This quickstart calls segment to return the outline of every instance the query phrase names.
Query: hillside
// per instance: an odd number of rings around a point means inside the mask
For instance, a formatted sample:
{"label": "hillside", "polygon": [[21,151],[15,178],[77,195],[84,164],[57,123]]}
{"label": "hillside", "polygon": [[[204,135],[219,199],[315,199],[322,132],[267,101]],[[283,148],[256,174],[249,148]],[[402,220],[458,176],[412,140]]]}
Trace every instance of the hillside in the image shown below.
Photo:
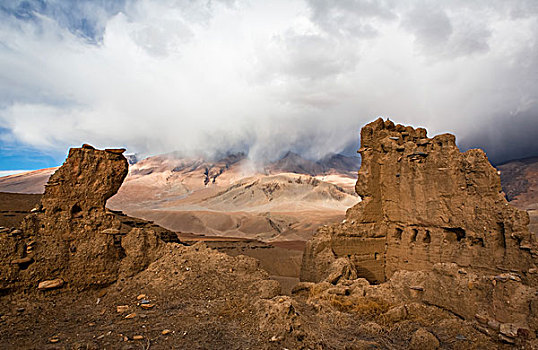
{"label": "hillside", "polygon": [[154,221],[172,230],[202,234],[254,238],[268,241],[281,240],[307,240],[320,225],[342,220],[346,209],[359,200],[353,189],[355,181],[354,171],[307,160],[288,152],[281,160],[262,167],[254,165],[242,154],[230,155],[212,163],[200,158],[187,159],[168,156],[150,157],[131,166],[129,175],[117,195],[108,201],[109,207],[123,211],[131,215]]}

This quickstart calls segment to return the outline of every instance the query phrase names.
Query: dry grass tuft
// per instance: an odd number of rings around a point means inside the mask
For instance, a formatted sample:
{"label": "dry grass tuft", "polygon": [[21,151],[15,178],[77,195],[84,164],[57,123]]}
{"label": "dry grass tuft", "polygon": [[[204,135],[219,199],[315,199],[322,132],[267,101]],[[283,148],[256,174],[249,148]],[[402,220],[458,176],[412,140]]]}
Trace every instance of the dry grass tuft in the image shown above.
{"label": "dry grass tuft", "polygon": [[390,305],[383,300],[377,298],[373,298],[354,296],[346,296],[334,295],[329,298],[330,304],[339,311],[343,312],[356,314],[365,318],[375,318],[388,311]]}

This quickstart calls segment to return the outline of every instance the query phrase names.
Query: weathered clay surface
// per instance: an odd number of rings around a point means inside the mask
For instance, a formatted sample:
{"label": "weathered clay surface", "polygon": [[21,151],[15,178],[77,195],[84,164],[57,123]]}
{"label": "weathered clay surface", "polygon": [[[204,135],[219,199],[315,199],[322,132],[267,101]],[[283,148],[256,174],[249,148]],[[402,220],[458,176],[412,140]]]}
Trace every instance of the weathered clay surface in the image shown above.
{"label": "weathered clay surface", "polygon": [[356,271],[357,275],[375,283],[380,283],[409,270],[407,281],[417,280],[415,285],[407,284],[400,296],[404,298],[413,298],[442,307],[466,318],[470,318],[481,312],[504,323],[516,322],[524,328],[534,320],[532,308],[536,301],[538,250],[535,240],[528,230],[528,214],[509,205],[502,192],[498,173],[490,164],[484,152],[476,149],[461,153],[455,143],[455,136],[448,134],[428,138],[425,129],[408,127],[379,119],[363,127],[361,134],[361,148],[362,162],[355,190],[364,200],[348,210],[345,221],[337,225],[323,227],[307,245],[303,258],[301,277],[303,281],[320,281],[327,278],[335,280],[333,264],[342,265],[342,257],[355,267],[345,269]]}
{"label": "weathered clay surface", "polygon": [[1,267],[0,290],[36,288],[41,281],[62,279],[64,283],[60,287],[73,287],[79,289],[109,285],[122,276],[130,276],[140,271],[149,265],[159,253],[161,238],[168,241],[177,241],[176,235],[150,223],[128,217],[119,213],[105,209],[106,200],[117,192],[128,172],[128,162],[119,150],[97,150],[90,146],[86,145],[81,148],[74,148],[70,150],[67,160],[50,178],[41,202],[41,208],[25,218],[19,231],[0,236],[2,251],[0,255]]}

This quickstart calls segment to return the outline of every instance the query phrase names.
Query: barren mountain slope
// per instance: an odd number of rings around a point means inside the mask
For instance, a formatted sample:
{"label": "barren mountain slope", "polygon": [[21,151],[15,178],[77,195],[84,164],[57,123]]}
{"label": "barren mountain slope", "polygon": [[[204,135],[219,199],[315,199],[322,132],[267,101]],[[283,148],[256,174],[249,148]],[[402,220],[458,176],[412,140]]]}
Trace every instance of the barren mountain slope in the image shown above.
{"label": "barren mountain slope", "polygon": [[44,187],[51,175],[56,171],[57,167],[49,168],[32,171],[1,177],[0,178],[0,191],[4,192],[34,194],[40,194],[44,192]]}
{"label": "barren mountain slope", "polygon": [[496,167],[501,173],[501,179],[503,190],[511,204],[528,212],[531,220],[530,226],[530,230],[538,235],[538,157],[524,159],[511,161]]}
{"label": "barren mountain slope", "polygon": [[241,154],[226,157],[216,162],[208,162],[201,159],[189,159],[160,156],[148,158],[132,166],[128,177],[117,195],[109,201],[109,206],[135,216],[154,221],[173,230],[203,234],[255,238],[265,240],[307,240],[319,225],[342,220],[347,208],[359,200],[353,190],[355,180],[350,172],[305,160],[298,162],[311,165],[302,167],[305,173],[312,173],[313,169],[321,171],[317,177],[284,171],[282,164],[288,162],[291,154],[286,155],[278,165],[271,164],[261,169],[256,167]]}

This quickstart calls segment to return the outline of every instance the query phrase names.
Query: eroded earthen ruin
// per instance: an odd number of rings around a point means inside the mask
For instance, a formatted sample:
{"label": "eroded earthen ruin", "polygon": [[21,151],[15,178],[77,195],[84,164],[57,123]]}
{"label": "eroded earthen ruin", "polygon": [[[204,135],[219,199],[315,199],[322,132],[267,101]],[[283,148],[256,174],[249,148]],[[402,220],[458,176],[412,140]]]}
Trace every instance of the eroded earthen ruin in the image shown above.
{"label": "eroded earthen ruin", "polygon": [[303,266],[302,279],[314,281],[323,279],[327,266],[339,257],[349,257],[359,270],[359,275],[373,282],[382,282],[388,279],[398,270],[431,270],[434,264],[444,262],[455,263],[460,266],[493,273],[509,271],[519,273],[526,279],[535,279],[534,274],[528,272],[536,267],[536,245],[528,229],[528,213],[508,205],[501,189],[500,178],[483,151],[475,149],[462,153],[457,149],[454,135],[446,134],[428,138],[425,129],[408,127],[379,119],[363,127],[361,134],[361,145],[362,165],[359,172],[356,190],[363,200],[348,210],[345,222],[334,226],[322,228],[308,246]]}
{"label": "eroded earthen ruin", "polygon": [[110,285],[121,276],[130,276],[142,270],[159,254],[158,249],[162,241],[178,241],[176,235],[156,225],[105,209],[105,202],[118,191],[128,171],[128,164],[122,149],[97,150],[87,144],[82,147],[70,149],[68,159],[49,179],[39,207],[22,221],[21,229],[0,237],[3,249],[0,253],[1,268],[0,289],[5,290],[32,288],[37,282],[55,281],[55,283],[41,284],[41,288],[56,288],[65,284],[78,289]]}
{"label": "eroded earthen ruin", "polygon": [[[348,210],[344,223],[322,227],[308,244],[304,254],[301,275],[301,280],[318,282],[330,276],[332,263],[346,261],[345,275],[365,278],[372,283],[380,283],[392,279],[395,290],[400,290],[403,295],[446,308],[459,315],[467,317],[482,313],[503,321],[529,325],[536,315],[538,304],[536,298],[538,251],[535,240],[528,229],[528,214],[509,205],[502,192],[499,175],[489,162],[483,151],[474,149],[461,153],[455,143],[455,137],[449,133],[428,138],[425,129],[399,125],[379,119],[363,127],[361,134],[361,149],[362,162],[355,190],[364,200]],[[403,289],[396,286],[395,279],[406,285]],[[409,291],[410,283],[414,283],[416,288]]]}

